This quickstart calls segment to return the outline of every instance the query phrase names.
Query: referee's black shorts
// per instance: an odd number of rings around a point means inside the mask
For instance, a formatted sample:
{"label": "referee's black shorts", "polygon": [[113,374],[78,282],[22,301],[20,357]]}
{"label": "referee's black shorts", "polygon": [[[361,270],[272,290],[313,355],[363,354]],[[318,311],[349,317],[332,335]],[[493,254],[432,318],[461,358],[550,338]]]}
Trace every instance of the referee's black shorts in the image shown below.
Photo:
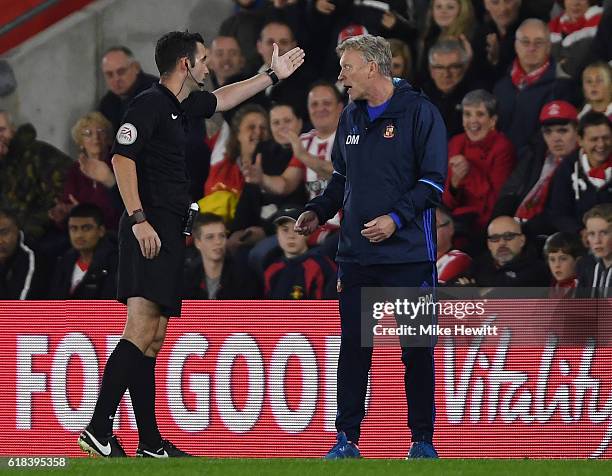
{"label": "referee's black shorts", "polygon": [[181,313],[181,302],[182,282],[185,248],[185,238],[182,233],[183,217],[160,209],[152,211],[147,210],[147,219],[159,236],[161,241],[161,249],[159,255],[151,260],[144,258],[137,240],[134,235],[126,213],[122,215],[119,226],[119,254],[118,287],[117,299],[126,305],[128,297],[142,297],[159,305],[163,316],[168,317],[178,317]]}

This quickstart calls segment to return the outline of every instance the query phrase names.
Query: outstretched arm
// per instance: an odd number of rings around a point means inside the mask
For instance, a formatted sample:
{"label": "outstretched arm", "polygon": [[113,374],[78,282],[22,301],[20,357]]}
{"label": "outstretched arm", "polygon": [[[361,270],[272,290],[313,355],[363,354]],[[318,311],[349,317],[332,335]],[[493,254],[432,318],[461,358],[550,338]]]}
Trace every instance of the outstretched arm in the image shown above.
{"label": "outstretched arm", "polygon": [[[272,79],[265,73],[260,73],[248,79],[222,87],[213,92],[217,99],[217,104],[216,111],[226,111],[235,107],[239,104],[263,90],[272,84]],[[272,58],[271,67],[280,81],[288,77],[303,64],[305,55],[303,50],[298,47],[294,48],[280,57],[278,55],[278,46],[275,42]]]}

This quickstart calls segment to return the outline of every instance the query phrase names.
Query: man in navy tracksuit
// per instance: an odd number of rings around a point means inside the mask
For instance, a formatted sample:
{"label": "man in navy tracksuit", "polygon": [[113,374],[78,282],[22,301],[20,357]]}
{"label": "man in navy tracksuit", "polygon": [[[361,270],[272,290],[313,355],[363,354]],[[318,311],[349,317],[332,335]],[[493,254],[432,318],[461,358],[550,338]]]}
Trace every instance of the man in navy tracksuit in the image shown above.
{"label": "man in navy tracksuit", "polygon": [[[338,366],[338,385],[337,442],[325,458],[360,457],[358,444],[361,422],[365,415],[365,398],[373,348],[361,345],[361,289],[367,287],[433,287],[436,282],[435,204],[439,202],[447,170],[447,151],[446,128],[438,111],[422,93],[404,81],[391,78],[391,51],[385,39],[368,35],[362,35],[345,40],[338,48],[341,70],[339,78],[347,89],[351,102],[344,110],[340,119],[332,155],[334,174],[324,193],[310,202],[296,224],[297,231],[308,235],[342,208],[343,216],[337,256],[341,323],[341,345]],[[435,409],[434,402],[434,368],[432,347],[403,347],[402,357],[405,367],[405,383],[408,406],[408,423],[413,437],[409,457],[437,457],[432,441]]]}

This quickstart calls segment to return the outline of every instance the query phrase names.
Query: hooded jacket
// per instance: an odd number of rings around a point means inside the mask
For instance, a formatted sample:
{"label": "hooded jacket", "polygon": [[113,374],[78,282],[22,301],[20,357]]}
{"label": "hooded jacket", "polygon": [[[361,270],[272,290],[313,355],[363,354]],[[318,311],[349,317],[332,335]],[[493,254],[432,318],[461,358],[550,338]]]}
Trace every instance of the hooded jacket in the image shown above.
{"label": "hooded jacket", "polygon": [[0,300],[27,300],[44,299],[46,294],[45,286],[47,282],[48,274],[48,264],[41,260],[40,256],[24,242],[24,237],[23,232],[20,232],[19,241],[16,249],[13,255],[7,259],[5,263],[0,263]]}
{"label": "hooded jacket", "polygon": [[591,255],[587,255],[580,259],[577,264],[578,284],[576,291],[576,297],[585,298],[601,298],[612,297],[612,293],[610,289],[612,285],[612,266],[607,268],[601,259],[598,259]]}
{"label": "hooded jacket", "polygon": [[[393,79],[394,92],[385,111],[374,121],[370,121],[365,100],[354,101],[345,108],[340,118],[332,154],[334,173],[325,191],[306,205],[306,209],[315,211],[321,224],[332,218],[342,207],[343,213],[337,257],[338,262],[356,262],[362,265],[425,262],[436,262],[435,205],[439,203],[447,171],[447,148],[446,129],[441,115],[424,94],[403,80]],[[361,235],[364,224],[378,217],[393,212],[400,218],[401,226],[387,239],[378,243],[371,243]]]}
{"label": "hooded jacket", "polygon": [[556,229],[560,231],[577,232],[583,228],[582,218],[584,214],[595,205],[602,203],[612,202],[612,177],[600,188],[595,187],[586,175],[580,160],[581,151],[576,151],[565,159],[558,167],[551,184],[551,189],[547,207],[550,216]]}

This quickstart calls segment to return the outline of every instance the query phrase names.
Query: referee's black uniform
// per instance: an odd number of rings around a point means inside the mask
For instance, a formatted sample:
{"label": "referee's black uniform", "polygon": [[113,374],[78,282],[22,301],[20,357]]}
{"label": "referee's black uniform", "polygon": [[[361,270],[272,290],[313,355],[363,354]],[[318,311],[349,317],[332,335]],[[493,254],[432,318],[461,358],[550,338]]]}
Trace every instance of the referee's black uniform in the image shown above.
{"label": "referee's black uniform", "polygon": [[181,103],[171,91],[157,82],[135,98],[129,107],[118,130],[112,153],[127,157],[136,163],[138,191],[144,213],[161,240],[161,248],[158,256],[149,260],[143,256],[138,242],[132,231],[132,223],[125,212],[121,218],[119,230],[118,300],[126,304],[129,297],[142,297],[159,305],[162,315],[167,317],[180,316],[181,308],[181,282],[184,260],[185,240],[182,234],[182,224],[190,203],[189,184],[184,155],[187,135],[187,116],[197,116],[210,117],[215,112],[217,101],[214,94],[204,91],[193,92]]}

